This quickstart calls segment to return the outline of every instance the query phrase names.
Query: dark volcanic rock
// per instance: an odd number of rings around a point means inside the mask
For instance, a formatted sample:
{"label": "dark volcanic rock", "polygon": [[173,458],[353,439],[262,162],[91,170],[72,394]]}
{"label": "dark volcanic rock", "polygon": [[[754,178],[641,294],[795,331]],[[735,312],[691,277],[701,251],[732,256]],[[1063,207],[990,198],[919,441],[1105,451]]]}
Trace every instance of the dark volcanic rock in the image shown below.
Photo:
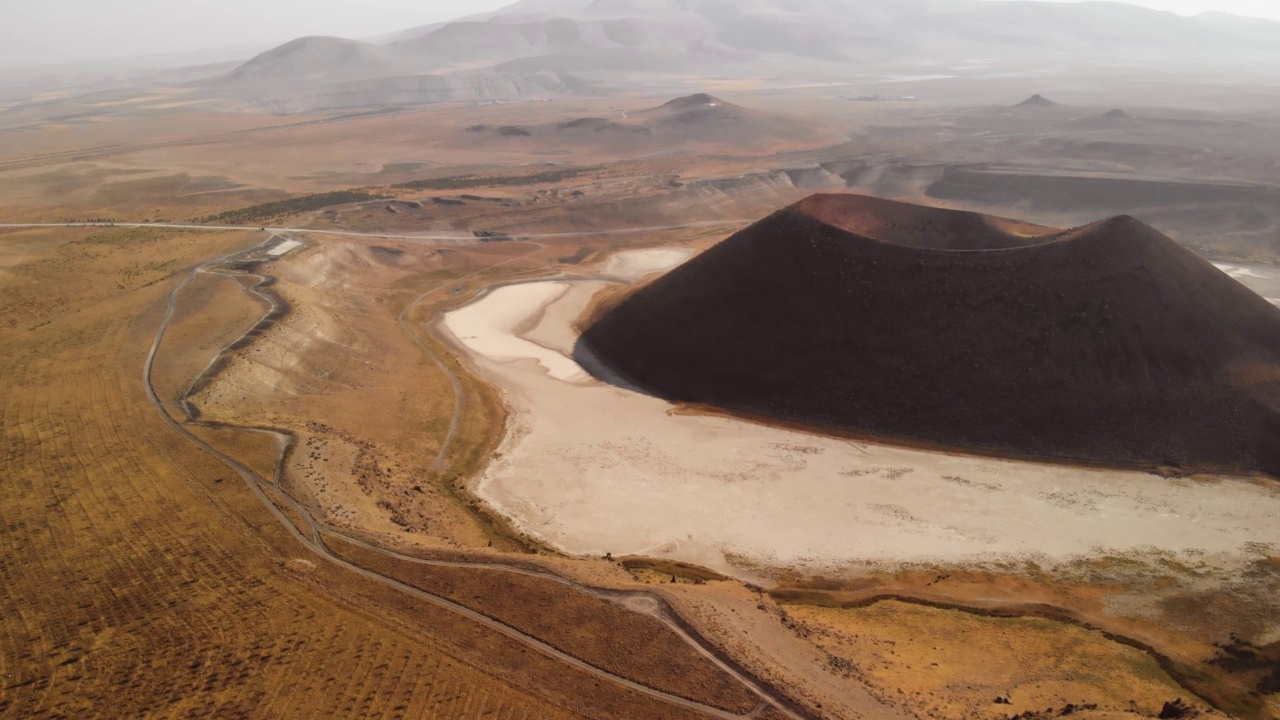
{"label": "dark volcanic rock", "polygon": [[1280,474],[1280,310],[1156,230],[1128,216],[1063,231],[970,213],[934,209],[851,195],[815,195],[748,228],[600,313],[583,335],[582,350],[594,352],[626,378],[660,396],[839,431],[964,450],[1145,468],[1158,467]]}
{"label": "dark volcanic rock", "polygon": [[1038,94],[1036,94],[1018,104],[1018,107],[1050,107],[1055,106],[1058,104]]}
{"label": "dark volcanic rock", "polygon": [[1158,717],[1162,720],[1178,720],[1182,718],[1187,718],[1194,717],[1199,714],[1195,709],[1189,706],[1180,698],[1174,701],[1164,703],[1163,707]]}

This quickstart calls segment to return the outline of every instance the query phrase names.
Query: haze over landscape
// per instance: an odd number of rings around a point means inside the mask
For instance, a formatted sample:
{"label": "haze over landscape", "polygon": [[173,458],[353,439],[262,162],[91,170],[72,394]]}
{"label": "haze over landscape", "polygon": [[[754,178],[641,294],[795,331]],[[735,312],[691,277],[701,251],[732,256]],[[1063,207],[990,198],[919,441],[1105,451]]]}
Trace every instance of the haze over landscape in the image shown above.
{"label": "haze over landscape", "polygon": [[0,718],[903,719],[1280,718],[1280,174],[1280,8],[1270,1],[796,0],[591,0],[157,3],[152,0],[54,1],[6,8],[0,52],[0,618]]}
{"label": "haze over landscape", "polygon": [[[358,38],[395,32],[406,27],[444,21],[479,13],[490,13],[508,4],[505,0],[479,0],[471,3],[454,0],[378,0],[372,3],[337,0],[304,3],[299,0],[265,3],[231,0],[208,6],[179,5],[148,0],[109,0],[105,1],[53,0],[43,3],[13,6],[7,10],[9,32],[0,48],[0,66],[62,65],[76,62],[218,50],[255,45],[266,47],[288,40],[290,36],[329,35]],[[1280,21],[1280,9],[1268,0],[1143,0],[1135,5],[1187,15],[1214,11]],[[104,34],[97,29],[126,16],[130,20]]]}

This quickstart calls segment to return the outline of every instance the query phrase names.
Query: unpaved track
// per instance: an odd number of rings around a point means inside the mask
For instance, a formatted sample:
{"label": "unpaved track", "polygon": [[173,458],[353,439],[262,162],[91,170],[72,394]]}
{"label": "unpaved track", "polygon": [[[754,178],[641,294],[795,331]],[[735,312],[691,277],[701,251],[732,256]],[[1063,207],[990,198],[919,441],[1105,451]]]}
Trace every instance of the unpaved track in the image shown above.
{"label": "unpaved track", "polygon": [[[257,282],[251,286],[240,288],[245,292],[256,298],[271,309],[232,344],[237,343],[259,330],[281,311],[283,306],[280,300],[272,293],[266,292],[262,289],[270,284],[270,280],[267,276],[248,273],[237,274],[204,268],[195,270],[197,274],[204,273],[221,276],[239,284],[239,278],[244,277],[256,278]],[[218,373],[226,352],[232,346],[230,344],[213,357],[203,371],[192,380],[177,403],[178,407],[192,420],[197,419],[196,410],[190,399]]]}
{"label": "unpaved track", "polygon": [[533,245],[535,249],[527,253],[489,266],[470,274],[443,282],[417,296],[407,304],[397,319],[402,329],[415,345],[440,371],[450,382],[454,398],[454,409],[452,413],[449,427],[433,463],[436,473],[444,473],[447,469],[447,454],[455,438],[464,408],[465,397],[460,380],[447,366],[440,357],[427,346],[408,320],[408,316],[425,298],[449,285],[455,285],[498,267],[530,257],[547,248],[544,244],[527,241],[515,241],[520,244]]}
{"label": "unpaved track", "polygon": [[[472,234],[403,234],[371,233],[336,230],[322,230],[300,227],[246,226],[226,226],[194,224],[148,223],[48,223],[24,224],[0,223],[0,229],[81,228],[150,228],[207,231],[266,231],[275,234],[286,232],[304,234],[375,239],[389,239],[438,243],[450,242],[464,245],[481,244],[482,239]],[[670,231],[698,228],[749,224],[752,220],[731,219],[658,226],[633,227],[603,230],[553,233],[518,234],[511,237],[522,239],[563,239],[609,235],[620,235]]]}
{"label": "unpaved track", "polygon": [[[368,579],[420,599],[474,621],[579,670],[628,689],[709,717],[737,720],[757,717],[771,706],[794,720],[813,720],[785,696],[755,678],[696,634],[670,607],[660,595],[639,591],[617,591],[588,587],[547,572],[498,561],[479,563],[427,560],[392,552],[347,536],[317,521],[310,510],[277,485],[293,435],[278,429],[212,425],[275,435],[281,448],[274,479],[269,482],[244,465],[196,436],[168,414],[153,385],[152,376],[155,361],[167,330],[175,314],[179,295],[200,273],[266,246],[271,238],[247,251],[221,257],[196,266],[169,294],[165,314],[144,362],[143,381],[148,398],[166,423],[179,434],[238,473],[264,505],[304,547],[322,559]],[[324,542],[326,535],[390,558],[407,562],[484,571],[518,573],[557,582],[656,618],[678,634],[685,642],[760,698],[760,703],[751,712],[740,715],[666,693],[613,674],[559,650],[504,623],[429,592],[346,561],[333,553]],[[307,533],[295,525],[266,493],[268,487],[305,520]],[[255,330],[255,326],[227,346],[232,347]],[[473,275],[519,259],[512,258],[486,268]],[[440,360],[423,349],[456,382]],[[415,303],[439,288],[434,288],[416,299]],[[459,403],[455,405],[455,422],[461,410]],[[181,403],[184,410],[190,409],[185,396]],[[454,386],[460,398],[460,384]],[[260,284],[251,289],[258,294]]]}

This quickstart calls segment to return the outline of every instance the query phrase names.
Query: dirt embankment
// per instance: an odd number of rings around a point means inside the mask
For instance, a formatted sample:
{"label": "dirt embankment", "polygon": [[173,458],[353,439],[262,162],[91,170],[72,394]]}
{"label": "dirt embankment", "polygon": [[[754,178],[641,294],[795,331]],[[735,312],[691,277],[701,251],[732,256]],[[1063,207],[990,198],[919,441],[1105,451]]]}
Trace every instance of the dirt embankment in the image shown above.
{"label": "dirt embankment", "polygon": [[599,317],[583,336],[584,342],[629,378],[663,397],[856,433],[964,450],[1149,468],[1280,473],[1280,311],[1223,273],[1150,227],[1125,216],[1062,232],[1008,220],[847,195],[817,195],[774,214],[636,292]]}
{"label": "dirt embankment", "polygon": [[1259,185],[1184,181],[1155,178],[1094,176],[1022,172],[974,166],[949,169],[942,178],[928,187],[927,196],[941,200],[1006,206],[1026,202],[1034,209],[1058,212],[1122,211],[1134,208],[1190,205],[1197,206],[1213,203],[1231,203],[1246,206],[1274,202],[1278,195],[1275,189]]}

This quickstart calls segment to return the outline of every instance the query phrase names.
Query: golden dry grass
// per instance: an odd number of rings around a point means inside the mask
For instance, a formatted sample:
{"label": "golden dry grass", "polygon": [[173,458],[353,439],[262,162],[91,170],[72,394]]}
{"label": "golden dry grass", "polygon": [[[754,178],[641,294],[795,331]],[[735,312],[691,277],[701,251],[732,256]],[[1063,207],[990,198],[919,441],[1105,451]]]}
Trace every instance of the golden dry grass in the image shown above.
{"label": "golden dry grass", "polygon": [[[0,715],[11,717],[431,717],[439,718],[684,717],[688,714],[580,674],[476,625],[306,556],[240,481],[166,427],[143,393],[141,367],[173,273],[121,290],[106,258],[55,241],[29,267],[64,310],[36,330],[10,326],[0,332],[5,373],[0,378],[0,472],[6,480],[0,487]],[[154,262],[180,269],[244,243],[243,237],[203,234],[155,243],[148,250]],[[14,280],[3,278],[0,287],[10,293]]]}
{"label": "golden dry grass", "polygon": [[[1259,668],[1238,668],[1222,663],[1224,645],[1236,637],[1255,637],[1273,615],[1275,591],[1280,585],[1259,560],[1242,576],[1215,577],[1156,555],[1086,557],[1074,564],[1049,571],[1032,562],[999,564],[1001,568],[927,567],[876,573],[854,580],[788,578],[769,595],[789,607],[812,607],[836,610],[859,609],[883,599],[901,599],[935,608],[1001,619],[1038,619],[1097,630],[1127,647],[1137,648],[1158,661],[1161,668],[1183,688],[1183,697],[1195,696],[1236,718],[1271,718],[1267,697],[1257,691]],[[1169,574],[1171,567],[1182,567],[1183,578]]]}
{"label": "golden dry grass", "polygon": [[187,286],[165,336],[153,370],[153,383],[158,394],[165,402],[178,402],[183,398],[193,382],[210,364],[222,349],[253,327],[266,309],[245,293],[239,279],[216,273],[203,273]]}
{"label": "golden dry grass", "polygon": [[[285,488],[332,524],[385,540],[451,547],[510,546],[481,513],[474,512],[461,488],[467,476],[484,461],[502,428],[503,409],[494,392],[466,374],[425,330],[437,302],[461,299],[452,282],[467,287],[466,275],[528,254],[528,247],[503,245],[473,249],[431,249],[409,243],[363,243],[324,239],[276,268],[269,264],[259,271],[280,275],[273,288],[294,310],[251,343],[230,353],[224,368],[192,398],[205,420],[246,426],[279,428],[297,437],[284,480]],[[460,379],[464,390],[463,416],[448,456],[450,471],[442,474],[434,464],[449,430],[455,399],[450,380],[414,342],[396,318],[409,302],[431,288],[440,288],[414,316],[423,347],[439,356]]]}
{"label": "golden dry grass", "polygon": [[[275,474],[280,456],[280,443],[277,437],[270,433],[251,430],[195,424],[187,424],[187,430],[200,439],[213,447],[234,457],[241,463],[263,478],[271,479]],[[232,471],[228,468],[226,475],[228,479],[234,478]],[[185,415],[179,415],[177,419],[181,422],[186,420]]]}
{"label": "golden dry grass", "polygon": [[[894,601],[883,601],[864,608],[844,609],[786,605],[785,611],[830,655],[832,663],[847,668],[850,675],[868,682],[886,696],[900,690],[915,710],[933,718],[1003,717],[1023,712],[1095,705],[1102,711],[1157,713],[1164,702],[1187,695],[1152,656],[1109,639],[1101,633],[1058,621],[1039,618],[996,618]],[[1010,699],[1012,706],[993,703],[997,697]]]}
{"label": "golden dry grass", "polygon": [[616,674],[687,699],[739,713],[749,712],[759,700],[730,676],[715,667],[657,619],[624,608],[552,580],[507,572],[423,565],[380,556],[345,542],[333,541],[332,548],[342,556],[462,604],[538,638],[563,651]]}
{"label": "golden dry grass", "polygon": [[[330,567],[302,551],[233,474],[173,435],[142,396],[139,366],[177,271],[251,241],[251,235],[198,235],[165,230],[84,229],[0,233],[0,584],[0,717],[422,717],[435,718],[684,717],[688,714],[599,682],[444,612]],[[593,114],[611,100],[574,100],[545,106],[449,107],[344,121],[188,112],[103,117],[82,125],[0,134],[0,219],[58,220],[75,217],[189,218],[295,195],[466,173],[504,173],[511,162],[546,163],[536,147],[462,150],[438,144],[441,129],[481,122],[545,122],[564,115]],[[354,291],[330,309],[368,323],[354,360],[332,349],[316,355],[313,371],[348,371],[339,397],[322,388],[292,405],[261,397],[217,407],[229,420],[289,427],[300,435],[285,486],[319,509],[319,486],[307,473],[353,480],[350,498],[368,503],[355,527],[372,539],[524,551],[530,548],[473,500],[465,486],[493,450],[506,415],[499,396],[425,331],[419,338],[463,384],[464,414],[443,476],[430,469],[452,407],[452,388],[391,321],[409,299],[435,284],[459,279],[503,255],[524,252],[512,246],[460,252],[434,266],[408,267],[397,275],[365,274],[363,254],[350,256]],[[687,155],[620,161],[555,188],[519,187],[459,191],[520,201],[516,208],[485,202],[434,208],[418,217],[389,213],[382,205],[291,219],[293,224],[402,231],[494,229],[518,233],[760,216],[804,194],[801,189],[738,183],[738,176],[809,160],[805,158]],[[156,368],[159,389],[172,398],[187,375],[257,310],[229,281],[209,277],[189,286]],[[463,301],[484,283],[575,263],[612,247],[718,238],[712,230],[553,240],[545,254],[459,283],[459,293],[428,297],[410,318],[419,331],[444,306]],[[1043,658],[1016,667],[1010,658],[1079,629],[1011,620],[1015,654],[982,644],[997,662],[973,655],[974,687],[1033,683],[1046,674]],[[525,589],[482,585],[477,603],[590,654],[601,650],[585,632],[609,616],[581,604],[581,628],[543,628],[511,604]],[[891,665],[875,682],[945,696],[947,712],[985,698],[915,669],[899,659],[871,646],[855,663]],[[275,439],[257,433],[191,426],[190,431],[268,477],[275,468]],[[858,622],[862,638],[913,638],[929,627],[959,643],[965,623],[902,611]],[[1225,594],[1166,611],[1185,628],[1238,626],[1251,605]],[[966,602],[995,591],[1008,601],[1056,601],[1031,584],[984,579],[967,587],[930,587],[937,596]],[[1097,665],[1101,690],[1118,696],[1114,677],[1135,677],[1131,655],[1090,639],[1079,659]],[[937,144],[932,122],[926,128],[874,140],[878,148],[907,156]],[[1198,658],[1209,636],[1171,640],[1141,622],[1137,635]],[[612,566],[559,559],[560,569],[613,582]],[[784,674],[764,641],[762,675],[797,678],[813,669],[797,663]],[[1070,605],[1084,616],[1102,617],[1102,593],[1090,591]],[[610,154],[582,151],[556,161],[599,166]],[[296,281],[289,299],[304,307],[325,301]],[[449,577],[460,601],[471,588],[470,578]],[[395,191],[414,200],[459,193]],[[288,267],[308,258],[302,252],[277,266],[288,283]],[[734,178],[725,188],[695,187],[710,178]],[[427,149],[440,165],[404,161]],[[368,358],[387,359],[376,375],[359,365]],[[668,577],[662,567],[636,571],[648,580]],[[282,511],[300,525],[304,519],[273,494]],[[406,252],[422,246],[373,241]],[[1227,620],[1197,619],[1209,607]],[[670,666],[705,671],[674,657]],[[665,667],[650,651],[645,667]],[[715,594],[681,584],[676,590]]]}

